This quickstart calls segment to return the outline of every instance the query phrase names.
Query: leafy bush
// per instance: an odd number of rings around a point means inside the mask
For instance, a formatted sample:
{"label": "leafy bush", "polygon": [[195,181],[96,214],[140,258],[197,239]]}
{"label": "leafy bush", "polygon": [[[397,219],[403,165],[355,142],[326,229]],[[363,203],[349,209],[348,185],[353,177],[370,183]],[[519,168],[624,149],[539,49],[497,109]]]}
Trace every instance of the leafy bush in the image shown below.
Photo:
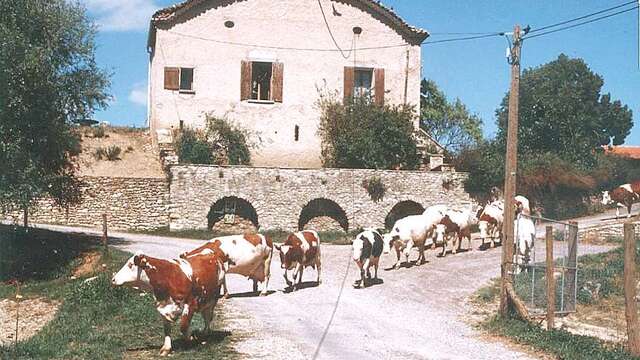
{"label": "leafy bush", "polygon": [[319,131],[322,141],[322,162],[325,167],[350,168],[397,169],[415,169],[419,165],[420,159],[413,136],[414,128],[413,123],[415,116],[413,107],[403,106],[376,105],[366,98],[357,98],[343,104],[337,100],[336,94],[321,93],[317,105],[321,112]]}
{"label": "leafy bush", "polygon": [[101,160],[106,157],[106,151],[104,148],[100,147],[98,147],[93,153],[93,157],[97,160]]}
{"label": "leafy bush", "polygon": [[230,124],[225,119],[217,118],[207,115],[207,123],[205,131],[188,128],[183,129],[174,142],[174,147],[177,153],[181,163],[202,164],[231,165],[249,165],[251,162],[251,156],[249,146],[247,140],[248,136],[246,131]]}
{"label": "leafy bush", "polygon": [[381,178],[376,176],[369,179],[363,180],[362,185],[367,191],[371,199],[375,202],[382,200],[386,191],[386,188]]}

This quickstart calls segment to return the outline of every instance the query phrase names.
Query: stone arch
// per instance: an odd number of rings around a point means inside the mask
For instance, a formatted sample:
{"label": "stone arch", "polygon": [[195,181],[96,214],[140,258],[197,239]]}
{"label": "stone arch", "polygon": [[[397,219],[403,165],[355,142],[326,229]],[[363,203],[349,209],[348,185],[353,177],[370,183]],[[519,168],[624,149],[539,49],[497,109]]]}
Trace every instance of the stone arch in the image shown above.
{"label": "stone arch", "polygon": [[385,218],[385,229],[391,229],[391,228],[397,220],[410,215],[415,215],[422,214],[425,209],[420,203],[410,200],[404,200],[406,201],[401,201],[394,205]]}
{"label": "stone arch", "polygon": [[251,203],[243,198],[235,196],[226,196],[219,199],[211,206],[207,216],[208,229],[221,232],[229,232],[234,233],[248,231],[257,231],[259,227],[258,216],[257,211]]}
{"label": "stone arch", "polygon": [[[334,221],[346,232],[349,228],[349,222],[346,213],[342,208],[342,207],[332,200],[324,198],[317,198],[310,201],[302,208],[298,221],[298,229],[303,230],[310,221],[316,218],[332,219]],[[315,230],[330,230],[326,228],[314,229]]]}

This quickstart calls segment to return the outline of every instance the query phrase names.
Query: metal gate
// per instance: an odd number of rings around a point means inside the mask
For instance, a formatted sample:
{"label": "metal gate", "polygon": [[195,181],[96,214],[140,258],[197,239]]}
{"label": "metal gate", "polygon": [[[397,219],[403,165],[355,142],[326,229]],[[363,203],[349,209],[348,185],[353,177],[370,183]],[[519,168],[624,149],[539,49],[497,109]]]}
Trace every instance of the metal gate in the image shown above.
{"label": "metal gate", "polygon": [[[578,265],[577,259],[578,231],[577,224],[540,217],[536,217],[520,214],[516,220],[514,272],[514,286],[517,294],[526,305],[531,315],[537,315],[546,314],[547,308],[546,250],[545,235],[545,226],[553,226],[553,233],[554,272],[555,282],[555,312],[560,315],[575,312],[576,308]],[[532,248],[527,241],[528,236],[533,236]],[[529,230],[532,222],[535,231]]]}

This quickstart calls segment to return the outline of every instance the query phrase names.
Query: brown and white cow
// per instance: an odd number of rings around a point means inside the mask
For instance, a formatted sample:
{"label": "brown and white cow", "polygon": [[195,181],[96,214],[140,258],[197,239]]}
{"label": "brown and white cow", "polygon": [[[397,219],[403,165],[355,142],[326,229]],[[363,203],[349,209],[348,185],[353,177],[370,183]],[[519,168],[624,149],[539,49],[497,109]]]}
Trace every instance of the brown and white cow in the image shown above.
{"label": "brown and white cow", "polygon": [[640,202],[640,181],[636,181],[631,183],[622,185],[610,191],[604,191],[602,203],[605,205],[616,204],[616,219],[620,216],[619,211],[620,207],[626,206],[628,211],[628,217],[631,217],[632,205],[636,202]]}
{"label": "brown and white cow", "polygon": [[[301,286],[303,271],[305,267],[313,267],[317,272],[317,284],[321,284],[321,262],[320,239],[317,231],[305,230],[290,234],[281,246],[275,244],[275,247],[280,253],[281,266],[284,270],[284,278],[289,288],[296,290]],[[293,270],[293,283],[289,280],[287,274],[288,270]]]}
{"label": "brown and white cow", "polygon": [[486,205],[486,206],[478,212],[478,225],[482,241],[482,245],[484,245],[486,237],[490,239],[490,246],[494,248],[496,239],[501,239],[502,228],[504,216],[504,203],[500,200],[496,200]]}
{"label": "brown and white cow", "polygon": [[457,250],[461,249],[462,240],[468,237],[468,249],[471,250],[471,227],[479,222],[475,212],[471,209],[464,210],[462,211],[449,209],[445,214],[441,221],[437,224],[435,229],[436,239],[436,244],[442,243],[443,249],[440,256],[445,256],[448,241],[448,237],[452,239],[452,253],[455,254]]}
{"label": "brown and white cow", "polygon": [[187,341],[191,341],[190,323],[194,312],[200,312],[205,320],[205,333],[209,330],[213,317],[213,311],[219,297],[221,283],[224,276],[224,255],[219,252],[214,252],[210,254],[193,256],[187,259],[167,260],[159,259],[141,254],[133,255],[127,262],[112,278],[113,286],[129,285],[136,286],[151,291],[155,297],[157,310],[163,318],[164,326],[164,343],[160,352],[160,356],[165,356],[171,352],[171,340],[170,336],[172,323],[179,322],[181,333]]}
{"label": "brown and white cow", "polygon": [[[224,254],[227,259],[226,264],[226,273],[244,275],[253,281],[253,291],[258,292],[258,282],[263,282],[263,287],[260,293],[263,296],[268,294],[268,287],[270,276],[270,269],[273,251],[273,244],[270,237],[260,234],[246,234],[242,235],[237,235],[218,237],[211,240],[199,247],[191,251],[181,254],[180,257],[186,259],[199,254],[209,254],[215,252],[217,248]],[[229,296],[225,278],[223,280],[222,287],[225,299]]]}

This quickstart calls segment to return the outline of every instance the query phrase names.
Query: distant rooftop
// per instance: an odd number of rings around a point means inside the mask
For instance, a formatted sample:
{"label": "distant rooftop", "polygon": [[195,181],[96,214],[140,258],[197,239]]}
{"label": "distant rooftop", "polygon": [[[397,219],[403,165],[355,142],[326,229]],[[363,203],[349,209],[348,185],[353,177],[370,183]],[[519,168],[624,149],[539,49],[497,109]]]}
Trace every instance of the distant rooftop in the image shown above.
{"label": "distant rooftop", "polygon": [[605,148],[605,152],[611,154],[617,155],[623,157],[635,159],[640,159],[640,146],[612,146],[614,147]]}

